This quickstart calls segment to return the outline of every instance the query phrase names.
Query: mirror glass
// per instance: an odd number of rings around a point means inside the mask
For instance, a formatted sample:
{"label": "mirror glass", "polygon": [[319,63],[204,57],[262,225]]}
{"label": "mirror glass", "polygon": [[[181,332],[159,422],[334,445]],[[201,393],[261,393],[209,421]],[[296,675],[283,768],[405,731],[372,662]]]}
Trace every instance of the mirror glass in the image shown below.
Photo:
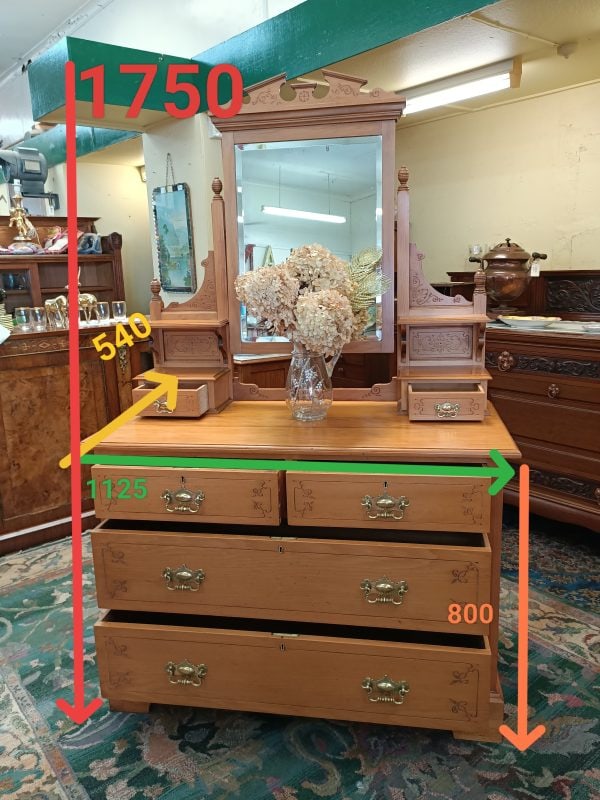
{"label": "mirror glass", "polygon": [[[382,137],[378,135],[340,138],[244,144],[235,145],[239,258],[239,273],[283,262],[293,248],[318,243],[346,261],[365,248],[382,248]],[[270,336],[267,331],[261,330],[260,321],[248,314],[242,305],[241,312],[242,340],[250,342],[287,341],[283,338]],[[381,304],[379,298],[363,335],[381,339]]]}

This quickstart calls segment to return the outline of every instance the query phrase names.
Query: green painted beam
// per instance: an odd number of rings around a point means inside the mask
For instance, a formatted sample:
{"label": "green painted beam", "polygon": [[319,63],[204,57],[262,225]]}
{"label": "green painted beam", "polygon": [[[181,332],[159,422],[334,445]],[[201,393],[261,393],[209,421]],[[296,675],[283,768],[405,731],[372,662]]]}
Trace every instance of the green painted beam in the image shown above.
{"label": "green painted beam", "polygon": [[[167,66],[171,64],[201,64],[198,76],[185,76],[199,88],[202,100],[201,111],[206,110],[205,80],[209,69],[216,64],[231,63],[240,69],[246,86],[282,72],[294,77],[354,56],[483,7],[481,0],[376,0],[367,5],[361,0],[306,0],[299,5],[190,59],[67,37],[36,59],[28,70],[34,120],[40,120],[64,107],[64,67],[67,60],[74,60],[79,71],[103,64],[106,72],[105,100],[107,104],[126,108],[131,104],[141,77],[121,74],[119,68],[121,64],[157,64],[158,73],[143,105],[144,110],[159,112],[164,110],[164,101],[172,98],[165,93]],[[77,100],[89,103],[92,99],[92,80],[78,81],[76,89]],[[228,100],[228,80],[220,81],[220,103]]]}
{"label": "green painted beam", "polygon": [[195,59],[211,67],[220,63],[230,63],[240,68],[246,87],[283,72],[292,78],[338,62],[397,40],[492,4],[499,0],[372,0],[306,0],[299,5],[197,55]]}
{"label": "green painted beam", "polygon": [[[76,129],[77,153],[78,157],[103,149],[109,146],[139,136],[135,132],[79,126]],[[45,155],[49,167],[53,167],[66,161],[66,138],[64,125],[59,125],[19,144],[23,146],[35,148]],[[4,175],[0,169],[0,183],[4,183]]]}
{"label": "green painted beam", "polygon": [[[34,120],[43,120],[56,111],[64,108],[65,101],[64,84],[64,71],[66,62],[70,60],[75,62],[77,69],[76,99],[91,104],[93,93],[93,83],[90,79],[82,81],[78,76],[81,71],[103,64],[105,71],[105,102],[107,106],[129,107],[138,89],[142,75],[121,74],[120,66],[126,64],[157,64],[158,71],[143,104],[143,110],[164,112],[164,102],[175,98],[165,93],[167,70],[169,64],[198,64],[196,60],[147,51],[105,44],[72,37],[66,37],[35,60],[29,67],[28,74]],[[185,80],[196,85],[202,95],[208,69],[201,68],[199,75],[186,75]],[[174,100],[182,100],[180,94]]]}

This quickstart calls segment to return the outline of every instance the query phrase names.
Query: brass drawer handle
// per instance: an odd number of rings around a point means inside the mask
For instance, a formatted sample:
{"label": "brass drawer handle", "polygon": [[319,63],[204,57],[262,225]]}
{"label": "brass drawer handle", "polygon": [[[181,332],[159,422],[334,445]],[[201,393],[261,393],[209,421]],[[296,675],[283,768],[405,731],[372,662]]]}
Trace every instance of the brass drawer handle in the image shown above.
{"label": "brass drawer handle", "polygon": [[387,480],[384,483],[384,492],[379,496],[375,498],[370,495],[365,495],[362,499],[361,504],[366,510],[368,519],[390,519],[401,520],[404,516],[404,509],[410,505],[409,499],[404,496],[395,498],[390,495],[387,490]]}
{"label": "brass drawer handle", "polygon": [[515,359],[512,354],[508,351],[503,351],[498,355],[497,362],[497,366],[500,371],[510,371],[514,367],[515,363]]}
{"label": "brass drawer handle", "polygon": [[207,673],[207,668],[205,664],[199,664],[195,665],[187,660],[185,660],[177,664],[171,661],[166,664],[165,669],[168,675],[169,683],[177,685],[192,686],[200,687]]}
{"label": "brass drawer handle", "polygon": [[452,403],[447,401],[442,403],[436,403],[434,407],[435,413],[438,418],[456,418],[460,411],[460,403]]}
{"label": "brass drawer handle", "polygon": [[560,394],[560,387],[553,383],[548,386],[547,393],[548,397],[552,399],[558,398]]}
{"label": "brass drawer handle", "polygon": [[381,702],[402,705],[406,694],[410,691],[409,685],[404,681],[395,681],[385,674],[382,678],[375,680],[369,677],[365,678],[362,684],[362,688],[367,692],[369,701],[377,703]]}
{"label": "brass drawer handle", "polygon": [[162,575],[166,583],[167,589],[174,591],[178,590],[195,592],[199,590],[201,584],[205,578],[205,574],[202,569],[194,570],[190,569],[185,564],[174,569],[167,567],[163,570]]}
{"label": "brass drawer handle", "polygon": [[153,404],[158,414],[172,414],[175,409],[168,408],[166,400],[156,399]]}
{"label": "brass drawer handle", "polygon": [[201,503],[205,500],[205,495],[203,491],[192,491],[186,488],[185,478],[181,477],[181,488],[176,491],[165,490],[161,495],[161,499],[165,501],[165,510],[171,513],[189,513],[194,514],[198,513]]}
{"label": "brass drawer handle", "polygon": [[383,577],[373,582],[366,578],[361,582],[360,587],[363,591],[367,602],[371,604],[382,603],[398,605],[402,605],[404,595],[408,590],[407,582],[403,580],[395,582],[386,577]]}

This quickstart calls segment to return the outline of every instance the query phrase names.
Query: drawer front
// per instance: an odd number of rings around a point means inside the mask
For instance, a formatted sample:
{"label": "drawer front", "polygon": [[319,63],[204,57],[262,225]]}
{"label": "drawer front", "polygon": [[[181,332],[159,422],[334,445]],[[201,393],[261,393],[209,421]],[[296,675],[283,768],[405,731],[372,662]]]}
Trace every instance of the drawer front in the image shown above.
{"label": "drawer front", "polygon": [[373,475],[293,472],[286,474],[288,521],[290,525],[341,527],[474,532],[489,532],[491,499],[488,490],[490,479],[486,478],[421,476]]}
{"label": "drawer front", "polygon": [[99,519],[112,518],[116,519],[141,518],[152,520],[185,520],[242,524],[246,523],[270,525],[278,525],[280,521],[280,473],[268,471],[117,467],[95,465],[92,469],[95,491],[95,513]]}
{"label": "drawer front", "polygon": [[486,404],[486,390],[482,385],[478,385],[474,390],[463,391],[458,388],[450,389],[441,386],[434,388],[423,388],[417,383],[408,385],[408,410],[409,418],[414,421],[420,420],[425,421],[437,420],[452,421],[469,421],[482,420],[485,414]]}
{"label": "drawer front", "polygon": [[538,375],[519,372],[503,372],[498,369],[494,370],[493,390],[501,390],[516,391],[520,393],[532,394],[558,403],[562,400],[574,400],[592,404],[600,409],[600,397],[597,380],[568,378],[560,375]]}
{"label": "drawer front", "polygon": [[98,605],[103,608],[257,618],[298,620],[335,624],[408,628],[445,632],[487,633],[488,624],[449,623],[450,604],[479,606],[490,601],[490,547],[485,536],[481,547],[318,540],[314,539],[281,540],[259,536],[108,530],[96,529],[92,534]]}
{"label": "drawer front", "polygon": [[482,648],[406,644],[389,641],[351,639],[334,636],[301,635],[296,638],[282,638],[266,632],[105,621],[96,624],[95,631],[102,695],[111,699],[142,700],[152,702],[362,720],[396,724],[414,724],[458,730],[478,725],[489,712],[490,651],[486,638]]}
{"label": "drawer front", "polygon": [[561,445],[567,448],[575,448],[597,452],[600,439],[600,407],[595,409],[585,405],[560,401],[543,400],[530,395],[491,390],[491,396],[497,410],[512,436],[529,438],[551,444]]}
{"label": "drawer front", "polygon": [[[208,396],[208,390],[206,384],[191,386],[182,386],[180,381],[177,393],[176,407],[170,411],[166,405],[166,394],[140,412],[139,416],[162,417],[166,418],[175,417],[197,418],[207,412],[209,407]],[[132,389],[132,397],[134,403],[147,396],[153,389],[143,382],[139,387]]]}

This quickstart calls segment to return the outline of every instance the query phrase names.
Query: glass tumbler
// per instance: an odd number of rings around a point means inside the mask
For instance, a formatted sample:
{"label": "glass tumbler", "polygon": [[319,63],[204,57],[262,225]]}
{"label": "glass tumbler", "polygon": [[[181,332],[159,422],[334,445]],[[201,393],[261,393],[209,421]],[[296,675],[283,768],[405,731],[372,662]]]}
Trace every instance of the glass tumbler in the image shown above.
{"label": "glass tumbler", "polygon": [[110,317],[110,307],[109,303],[104,301],[97,302],[96,311],[96,315],[99,325],[108,324]]}
{"label": "glass tumbler", "polygon": [[123,322],[127,320],[127,316],[126,301],[112,301],[112,310],[113,318],[117,321]]}
{"label": "glass tumbler", "polygon": [[42,331],[46,330],[47,326],[47,316],[46,311],[44,307],[35,307],[31,309],[31,318],[34,331]]}
{"label": "glass tumbler", "polygon": [[32,309],[29,307],[17,307],[15,310],[15,323],[21,332],[30,332],[32,329]]}

